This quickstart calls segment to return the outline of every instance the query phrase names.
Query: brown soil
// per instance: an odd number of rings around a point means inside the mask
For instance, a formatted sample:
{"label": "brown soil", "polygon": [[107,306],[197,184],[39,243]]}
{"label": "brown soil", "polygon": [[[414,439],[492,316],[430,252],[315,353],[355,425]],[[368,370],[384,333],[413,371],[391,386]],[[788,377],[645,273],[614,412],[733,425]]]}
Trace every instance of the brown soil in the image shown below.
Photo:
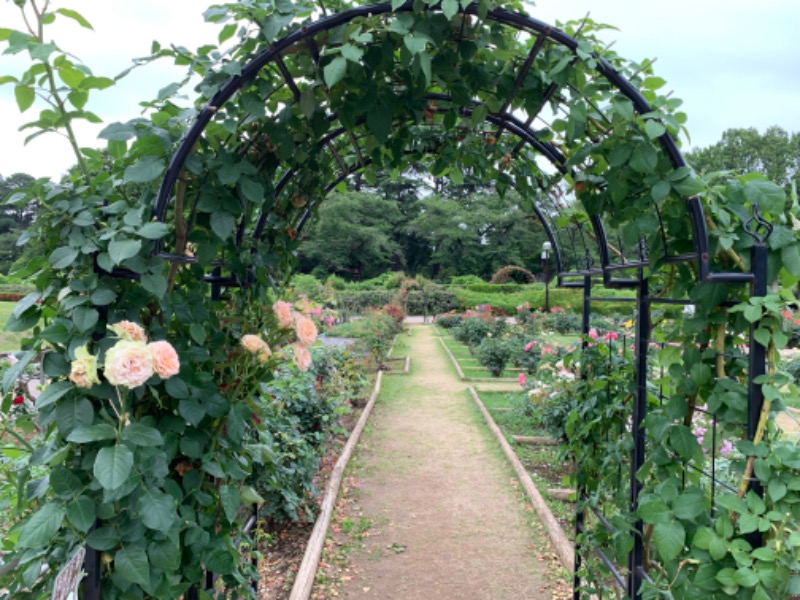
{"label": "brown soil", "polygon": [[373,598],[381,600],[448,599],[529,599],[568,598],[571,591],[554,573],[560,571],[538,521],[522,499],[517,482],[489,434],[481,427],[478,415],[465,391],[467,386],[452,375],[444,353],[429,326],[415,326],[411,338],[412,376],[385,381],[385,389],[371,418],[371,425],[361,441],[357,466],[350,471],[318,577],[313,598]]}

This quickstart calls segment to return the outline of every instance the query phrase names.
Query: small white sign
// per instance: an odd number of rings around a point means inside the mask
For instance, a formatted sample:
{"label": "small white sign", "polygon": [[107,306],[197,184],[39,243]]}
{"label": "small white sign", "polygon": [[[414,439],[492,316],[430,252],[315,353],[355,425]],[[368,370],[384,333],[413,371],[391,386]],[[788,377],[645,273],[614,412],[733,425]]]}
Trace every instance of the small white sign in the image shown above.
{"label": "small white sign", "polygon": [[78,589],[80,582],[84,575],[83,568],[85,554],[86,550],[85,546],[81,546],[75,553],[68,563],[63,567],[56,578],[51,600],[77,600],[78,596]]}

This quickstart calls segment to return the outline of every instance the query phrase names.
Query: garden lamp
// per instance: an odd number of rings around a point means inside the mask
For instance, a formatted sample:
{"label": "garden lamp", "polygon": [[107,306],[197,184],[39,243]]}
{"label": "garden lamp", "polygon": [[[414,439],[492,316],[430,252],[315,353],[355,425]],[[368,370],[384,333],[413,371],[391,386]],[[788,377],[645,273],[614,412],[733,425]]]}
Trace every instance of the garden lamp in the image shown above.
{"label": "garden lamp", "polygon": [[542,251],[541,255],[542,263],[542,271],[545,284],[545,312],[549,312],[550,308],[549,295],[549,262],[550,252],[552,248],[552,245],[550,241],[545,241],[542,245]]}

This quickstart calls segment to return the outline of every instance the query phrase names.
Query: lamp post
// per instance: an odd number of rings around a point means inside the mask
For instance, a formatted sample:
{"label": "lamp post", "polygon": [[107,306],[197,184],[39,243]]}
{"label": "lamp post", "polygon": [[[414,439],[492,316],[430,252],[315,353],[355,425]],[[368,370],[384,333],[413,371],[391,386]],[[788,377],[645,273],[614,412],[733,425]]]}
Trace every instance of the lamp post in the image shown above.
{"label": "lamp post", "polygon": [[542,251],[541,255],[542,263],[542,271],[545,282],[545,312],[549,313],[550,309],[549,294],[549,258],[552,245],[550,241],[545,241],[542,245]]}

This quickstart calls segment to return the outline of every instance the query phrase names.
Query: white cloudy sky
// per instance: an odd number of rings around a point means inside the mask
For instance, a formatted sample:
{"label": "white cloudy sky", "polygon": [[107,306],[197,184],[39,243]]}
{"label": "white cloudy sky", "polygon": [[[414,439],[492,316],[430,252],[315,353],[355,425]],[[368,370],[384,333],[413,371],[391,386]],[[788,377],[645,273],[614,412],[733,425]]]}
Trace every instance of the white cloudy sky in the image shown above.
{"label": "white cloudy sky", "polygon": [[[676,0],[666,1],[604,0],[538,0],[530,14],[549,23],[583,17],[588,11],[594,20],[615,25],[620,31],[607,33],[608,40],[615,39],[617,52],[629,59],[657,58],[656,69],[677,97],[684,99],[693,146],[706,146],[717,141],[725,129],[736,127],[756,127],[761,130],[776,123],[791,132],[800,132],[800,0]],[[215,39],[218,28],[203,22],[202,13],[212,0],[52,0],[53,5],[79,10],[95,27],[94,33],[61,18],[64,24],[53,28],[53,37],[62,47],[78,56],[98,75],[113,76],[129,66],[132,58],[148,55],[152,40],[193,48]],[[21,116],[14,103],[12,86],[0,86],[0,175],[23,171],[38,176],[60,176],[73,161],[65,139],[46,135],[23,147],[24,135],[16,131],[20,125],[35,116],[34,109]],[[157,91],[184,73],[164,65],[150,66],[126,79],[125,83],[96,95],[87,108],[108,122],[130,119],[139,113],[138,101],[154,97]],[[0,27],[21,28],[17,10],[10,0],[0,0]],[[96,145],[97,127],[80,126],[77,131],[82,145]],[[0,56],[0,75],[17,71],[21,63],[11,56]]]}

